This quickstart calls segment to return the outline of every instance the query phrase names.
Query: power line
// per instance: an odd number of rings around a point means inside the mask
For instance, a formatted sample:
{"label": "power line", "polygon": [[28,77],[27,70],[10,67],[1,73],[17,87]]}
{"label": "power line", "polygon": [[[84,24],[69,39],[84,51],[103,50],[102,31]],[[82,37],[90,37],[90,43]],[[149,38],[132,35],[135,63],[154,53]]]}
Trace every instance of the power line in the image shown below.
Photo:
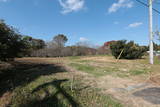
{"label": "power line", "polygon": [[159,4],[160,4],[160,1],[156,0],[152,3]]}
{"label": "power line", "polygon": [[[149,5],[139,0],[134,0],[136,1],[143,5],[147,7],[149,7]],[[160,11],[156,10],[158,9],[152,8],[156,13],[160,14]]]}

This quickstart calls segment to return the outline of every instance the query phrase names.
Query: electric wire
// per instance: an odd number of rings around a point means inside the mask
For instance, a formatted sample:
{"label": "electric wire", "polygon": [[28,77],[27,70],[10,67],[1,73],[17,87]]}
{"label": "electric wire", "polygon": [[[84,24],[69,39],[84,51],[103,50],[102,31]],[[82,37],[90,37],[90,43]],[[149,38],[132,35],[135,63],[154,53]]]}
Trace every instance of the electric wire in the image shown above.
{"label": "electric wire", "polygon": [[[149,7],[149,5],[139,0],[134,0],[141,4],[147,7]],[[156,10],[158,9],[152,8],[153,10],[154,11],[159,14],[160,14],[160,11]]]}

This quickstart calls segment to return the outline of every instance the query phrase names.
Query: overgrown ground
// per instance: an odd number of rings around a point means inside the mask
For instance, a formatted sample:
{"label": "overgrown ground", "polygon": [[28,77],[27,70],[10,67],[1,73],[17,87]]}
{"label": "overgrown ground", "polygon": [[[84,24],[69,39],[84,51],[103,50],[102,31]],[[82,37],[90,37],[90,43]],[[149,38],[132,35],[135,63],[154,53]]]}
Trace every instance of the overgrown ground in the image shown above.
{"label": "overgrown ground", "polygon": [[92,56],[90,57],[70,57],[66,63],[67,64],[72,67],[76,69],[81,71],[86,72],[93,75],[97,77],[108,75],[110,75],[118,77],[125,77],[142,76],[148,76],[148,74],[157,74],[160,68],[159,66],[160,62],[160,58],[159,60],[156,56],[155,59],[155,64],[150,66],[148,57],[144,57],[143,59],[133,60],[117,60],[115,59],[111,56]]}
{"label": "overgrown ground", "polygon": [[[17,107],[111,107],[121,107],[122,105],[116,100],[111,97],[112,96],[102,94],[100,89],[93,86],[83,80],[84,76],[77,73],[76,73],[69,68],[68,68],[61,62],[58,61],[62,60],[58,58],[49,59],[39,58],[24,58],[22,59],[17,59],[16,62],[11,63],[11,65],[7,65],[7,67],[1,65],[0,80],[0,107],[6,106]],[[62,59],[66,59],[67,58],[62,58]]]}
{"label": "overgrown ground", "polygon": [[[138,83],[142,83],[145,81],[150,82],[150,79],[157,81],[160,80],[153,78],[159,74],[160,65],[159,67],[160,62],[157,57],[154,65],[150,65],[147,58],[136,60],[117,60],[110,56],[87,56],[85,57],[75,57],[53,58],[21,58],[16,60],[16,62],[12,63],[12,66],[5,64],[8,67],[0,66],[0,68],[4,67],[0,75],[0,106],[4,106],[7,105],[13,107],[76,107],[80,106],[85,107],[118,107],[131,105],[135,106],[134,103],[135,102],[140,105],[137,107],[142,107],[146,104],[143,100],[134,98],[133,96],[128,100],[128,91],[126,96],[121,92],[119,93],[113,92],[113,89],[120,89],[124,88],[128,89],[128,86],[137,84]],[[9,67],[10,69],[5,70]]]}

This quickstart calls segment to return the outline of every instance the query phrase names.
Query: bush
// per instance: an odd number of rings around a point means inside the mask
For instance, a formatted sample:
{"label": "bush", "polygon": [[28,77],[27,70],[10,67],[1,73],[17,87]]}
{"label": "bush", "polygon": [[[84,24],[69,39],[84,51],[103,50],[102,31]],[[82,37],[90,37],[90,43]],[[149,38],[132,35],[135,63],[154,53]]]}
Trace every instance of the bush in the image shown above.
{"label": "bush", "polygon": [[147,50],[145,49],[147,48],[142,47],[137,44],[136,44],[132,41],[128,42],[125,40],[121,40],[119,41],[113,42],[110,47],[111,49],[112,55],[117,59],[121,53],[120,59],[138,59],[142,57]]}

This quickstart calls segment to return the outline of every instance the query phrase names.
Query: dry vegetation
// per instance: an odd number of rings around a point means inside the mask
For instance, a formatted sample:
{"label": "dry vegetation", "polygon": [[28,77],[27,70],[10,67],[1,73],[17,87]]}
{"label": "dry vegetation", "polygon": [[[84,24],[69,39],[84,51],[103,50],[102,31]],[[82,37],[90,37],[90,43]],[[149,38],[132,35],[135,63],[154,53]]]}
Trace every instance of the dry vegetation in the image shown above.
{"label": "dry vegetation", "polygon": [[[115,100],[107,95],[103,95],[99,89],[91,85],[83,80],[84,76],[75,72],[70,72],[72,71],[71,69],[66,67],[61,61],[62,58],[49,58],[51,59],[43,58],[21,58],[23,59],[18,59],[14,62],[11,63],[12,67],[8,67],[8,69],[5,69],[1,70],[0,95],[0,106],[5,107],[5,106],[18,107],[41,107],[39,106],[48,107],[81,107],[79,106],[85,107],[85,106],[89,107],[93,107],[93,105],[96,107],[106,107],[111,106],[115,107],[119,107],[123,106],[120,104]],[[71,88],[71,82],[73,85],[72,91]],[[63,60],[65,59],[67,58],[63,58]],[[74,77],[73,79],[72,81],[72,77]]]}
{"label": "dry vegetation", "polygon": [[[153,82],[158,85],[159,81],[159,75],[158,77],[160,66],[159,67],[160,61],[156,59],[156,65],[149,65],[147,58],[136,60],[120,60],[118,61],[111,56],[102,56],[74,57],[50,58],[24,58],[16,59],[16,62],[10,64],[13,66],[4,64],[8,66],[4,68],[1,73],[1,79],[0,86],[1,84],[0,93],[0,106],[4,106],[8,105],[14,107],[37,107],[41,106],[46,107],[50,106],[61,107],[73,107],[77,106],[90,107],[107,107],[120,107],[123,105],[128,105],[133,104],[134,107],[136,105],[133,102],[137,101],[137,98],[132,99],[128,99],[127,95],[122,98],[121,93],[113,92],[113,88],[126,88],[129,86],[134,85],[139,83],[148,82],[148,83]],[[148,105],[142,100],[138,100],[140,105]],[[73,85],[73,90],[71,90],[71,85]],[[3,70],[7,68],[11,69]],[[118,103],[120,100],[121,104]],[[152,106],[153,104],[149,105]],[[1,66],[2,69],[2,63]]]}
{"label": "dry vegetation", "polygon": [[93,56],[89,57],[70,57],[67,61],[66,59],[66,63],[76,69],[81,71],[88,72],[96,76],[104,76],[109,74],[109,75],[121,77],[127,77],[131,78],[132,77],[139,76],[141,79],[144,75],[144,78],[149,76],[149,74],[157,74],[160,68],[159,65],[160,61],[156,58],[155,65],[153,65],[153,66],[148,63],[148,59],[147,58],[135,60],[117,60],[110,56]]}

